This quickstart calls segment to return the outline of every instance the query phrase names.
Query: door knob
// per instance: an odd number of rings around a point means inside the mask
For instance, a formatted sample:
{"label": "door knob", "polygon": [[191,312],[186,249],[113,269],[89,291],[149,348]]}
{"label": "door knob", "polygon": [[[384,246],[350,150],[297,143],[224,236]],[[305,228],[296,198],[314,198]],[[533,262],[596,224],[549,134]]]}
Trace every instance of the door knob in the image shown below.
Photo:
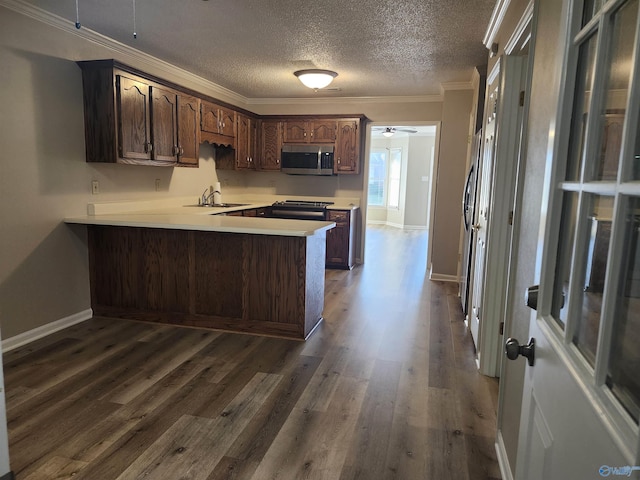
{"label": "door knob", "polygon": [[505,351],[508,359],[513,360],[517,359],[521,355],[527,358],[529,366],[533,366],[535,362],[535,338],[531,338],[528,345],[520,345],[518,340],[513,338],[508,338],[505,344]]}
{"label": "door knob", "polygon": [[481,227],[481,225],[479,224],[475,224],[471,226],[474,231],[478,231]]}

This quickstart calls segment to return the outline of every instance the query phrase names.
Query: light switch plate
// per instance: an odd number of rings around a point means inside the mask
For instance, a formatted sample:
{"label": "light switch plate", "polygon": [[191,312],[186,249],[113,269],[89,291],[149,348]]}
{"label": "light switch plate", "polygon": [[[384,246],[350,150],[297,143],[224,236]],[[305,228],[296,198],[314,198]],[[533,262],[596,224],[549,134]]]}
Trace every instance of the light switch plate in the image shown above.
{"label": "light switch plate", "polygon": [[99,183],[97,180],[93,180],[91,185],[92,187],[92,194],[95,195],[99,194]]}

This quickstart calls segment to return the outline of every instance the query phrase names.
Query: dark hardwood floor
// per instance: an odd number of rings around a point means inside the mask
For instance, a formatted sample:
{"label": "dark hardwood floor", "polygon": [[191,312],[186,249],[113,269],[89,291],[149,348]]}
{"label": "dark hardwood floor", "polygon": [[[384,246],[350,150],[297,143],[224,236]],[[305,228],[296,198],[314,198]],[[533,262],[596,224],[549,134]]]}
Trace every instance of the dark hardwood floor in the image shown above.
{"label": "dark hardwood floor", "polygon": [[98,318],[94,318],[4,355],[11,465],[19,480],[240,479],[369,479],[500,479],[493,443],[496,425],[497,381],[477,374],[469,332],[465,330],[456,285],[429,281],[425,276],[426,233],[371,226],[367,235],[367,262],[352,271],[326,271],[325,319],[307,342]]}

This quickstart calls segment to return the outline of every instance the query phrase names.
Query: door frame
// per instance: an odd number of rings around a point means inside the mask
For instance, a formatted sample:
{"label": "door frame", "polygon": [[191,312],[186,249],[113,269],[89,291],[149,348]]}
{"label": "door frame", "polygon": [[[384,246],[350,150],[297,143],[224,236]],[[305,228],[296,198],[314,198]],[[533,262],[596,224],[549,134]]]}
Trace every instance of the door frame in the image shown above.
{"label": "door frame", "polygon": [[370,165],[370,158],[372,135],[372,127],[381,126],[397,125],[408,126],[431,126],[435,127],[434,153],[431,168],[428,187],[429,191],[429,202],[427,206],[429,208],[426,228],[428,233],[427,246],[427,254],[426,267],[429,272],[431,268],[431,263],[433,242],[430,240],[431,236],[434,219],[434,211],[436,188],[435,178],[438,173],[439,163],[439,152],[441,132],[441,121],[395,121],[382,121],[368,122],[366,129],[366,139],[364,153],[365,162],[362,170],[363,174],[362,185],[362,195],[360,201],[360,206],[362,222],[360,235],[361,241],[361,258],[357,259],[360,264],[364,263],[366,243],[366,236],[368,205],[368,181]]}
{"label": "door frame", "polygon": [[[477,361],[479,370],[482,374],[494,377],[500,376],[502,353],[502,340],[501,325],[505,320],[507,308],[507,293],[509,282],[510,262],[518,255],[513,250],[513,229],[508,220],[513,207],[517,191],[517,174],[521,171],[522,149],[526,139],[524,105],[520,105],[520,96],[521,88],[526,88],[529,63],[516,55],[510,55],[506,52],[498,59],[487,78],[487,85],[493,84],[499,74],[499,91],[497,119],[491,181],[492,187],[486,236],[485,268],[480,311],[479,339],[477,347],[478,355]],[[490,105],[490,99],[488,94],[486,111]],[[480,171],[485,167],[483,158]],[[504,252],[511,252],[505,258]],[[482,185],[477,187],[481,191]]]}
{"label": "door frame", "polygon": [[[522,221],[521,209],[526,169],[528,124],[531,96],[530,98],[535,49],[535,35],[537,23],[537,10],[534,4],[534,0],[530,0],[505,47],[505,54],[514,55],[528,47],[527,71],[526,75],[521,136],[517,168],[515,179],[515,188],[513,200],[513,222],[511,236],[506,288],[506,306],[503,317],[505,337],[511,330],[514,301],[520,296],[520,292],[516,292],[514,278],[516,274],[519,252],[518,248],[520,241],[520,229]],[[503,415],[506,382],[502,375],[507,357],[502,353],[504,345],[501,341],[500,346],[499,371],[501,375],[499,386],[497,416],[496,452],[502,478],[506,480],[512,479],[512,471],[502,435]]]}

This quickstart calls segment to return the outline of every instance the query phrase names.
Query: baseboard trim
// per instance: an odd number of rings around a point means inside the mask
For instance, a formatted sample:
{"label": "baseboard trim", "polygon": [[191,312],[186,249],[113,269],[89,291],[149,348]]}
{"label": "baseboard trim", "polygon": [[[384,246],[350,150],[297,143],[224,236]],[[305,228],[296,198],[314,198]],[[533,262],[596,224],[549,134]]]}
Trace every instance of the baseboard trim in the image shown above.
{"label": "baseboard trim", "polygon": [[451,275],[441,274],[430,272],[429,279],[433,281],[438,281],[447,282],[458,283],[459,281],[458,276],[456,275]]}
{"label": "baseboard trim", "polygon": [[428,230],[427,226],[423,225],[409,225],[405,224],[403,227],[404,230],[419,230],[421,231]]}
{"label": "baseboard trim", "polygon": [[[93,315],[92,309],[88,309],[58,320],[14,336],[2,341],[2,351],[7,352],[25,345],[39,339],[54,333],[63,329],[90,319]],[[0,480],[5,480],[1,476]]]}
{"label": "baseboard trim", "polygon": [[15,475],[13,471],[9,471],[9,472],[5,474],[0,477],[0,480],[15,480]]}
{"label": "baseboard trim", "polygon": [[501,473],[502,480],[513,480],[509,460],[506,451],[503,438],[500,430],[498,430],[495,445],[497,459]]}
{"label": "baseboard trim", "polygon": [[394,223],[381,220],[367,220],[367,225],[383,225],[395,228],[406,230],[428,230],[428,226],[416,225],[411,225]]}

